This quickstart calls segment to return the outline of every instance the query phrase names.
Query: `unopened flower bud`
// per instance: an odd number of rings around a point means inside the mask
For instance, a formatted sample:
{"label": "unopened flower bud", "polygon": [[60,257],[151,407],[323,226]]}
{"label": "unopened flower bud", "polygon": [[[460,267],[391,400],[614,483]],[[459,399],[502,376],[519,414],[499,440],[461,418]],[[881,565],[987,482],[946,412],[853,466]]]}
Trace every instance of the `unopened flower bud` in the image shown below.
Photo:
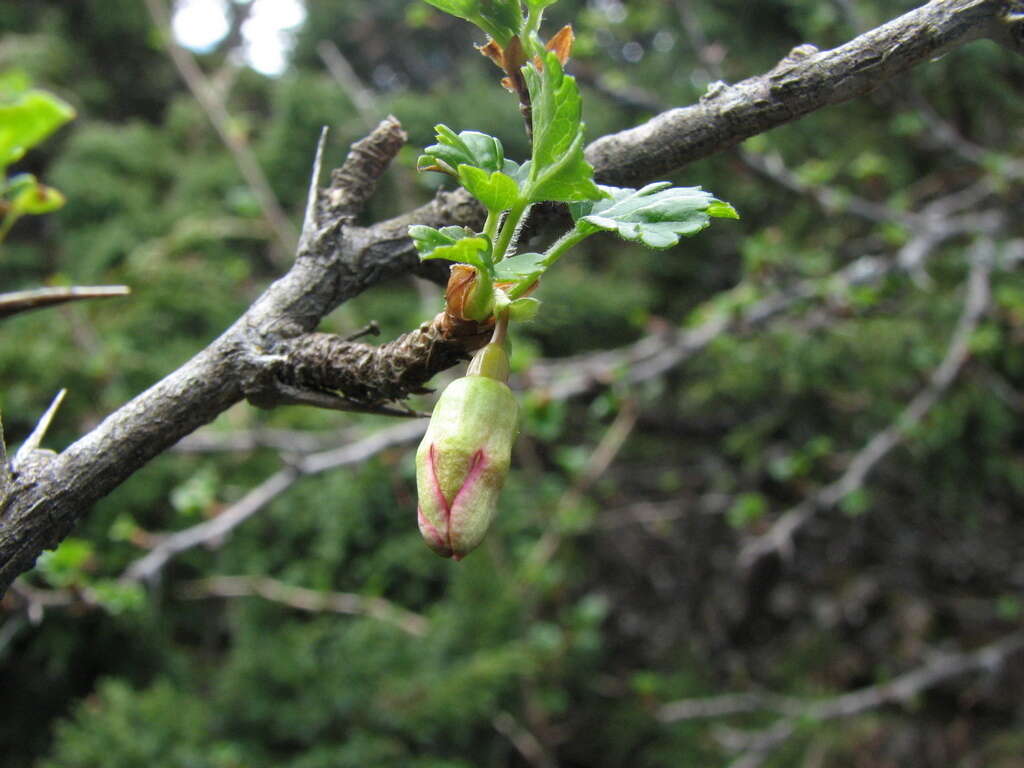
{"label": "unopened flower bud", "polygon": [[460,320],[484,321],[490,317],[493,309],[493,286],[489,278],[474,267],[466,264],[456,264],[451,267],[451,271],[446,290],[446,310],[454,317]]}
{"label": "unopened flower bud", "polygon": [[441,556],[460,560],[481,542],[496,513],[498,496],[509,469],[512,448],[517,434],[518,405],[506,382],[508,374],[508,355],[500,343],[490,343],[478,352],[467,375],[450,383],[437,402],[427,431],[417,451],[418,521],[421,532],[428,545]]}

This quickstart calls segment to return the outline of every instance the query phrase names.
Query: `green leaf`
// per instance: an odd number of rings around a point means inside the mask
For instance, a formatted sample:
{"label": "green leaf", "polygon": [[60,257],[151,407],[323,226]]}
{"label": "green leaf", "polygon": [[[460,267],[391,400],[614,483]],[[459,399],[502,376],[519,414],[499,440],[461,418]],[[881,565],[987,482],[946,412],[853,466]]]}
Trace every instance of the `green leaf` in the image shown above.
{"label": "green leaf", "polygon": [[420,256],[421,260],[436,259],[442,259],[471,265],[488,274],[493,270],[490,264],[490,242],[484,237],[467,237],[457,241],[450,245],[442,245],[434,248],[425,254],[421,252]]}
{"label": "green leaf", "polygon": [[522,297],[511,302],[509,307],[510,317],[513,321],[522,322],[526,322],[533,319],[536,315],[540,306],[540,301],[531,297]]}
{"label": "green leaf", "polygon": [[41,142],[58,128],[76,115],[73,108],[55,96],[40,90],[30,90],[11,97],[9,91],[6,97],[0,100],[0,169],[20,159],[26,151]]}
{"label": "green leaf", "polygon": [[500,281],[520,280],[524,278],[540,276],[547,268],[544,263],[545,255],[538,253],[522,253],[503,260],[495,265],[495,278]]}
{"label": "green leaf", "polygon": [[731,204],[716,199],[711,202],[707,209],[708,215],[715,218],[740,219],[739,215],[735,209]]}
{"label": "green leaf", "polygon": [[694,235],[709,225],[711,217],[739,218],[732,206],[717,200],[709,193],[697,187],[686,188],[674,187],[668,182],[656,182],[637,190],[626,188],[600,187],[610,198],[593,203],[580,203],[570,207],[578,231],[587,234],[600,230],[616,232],[622,238],[659,249],[667,248],[677,244],[681,236]]}
{"label": "green leaf", "polygon": [[558,1],[559,0],[524,0],[531,10],[542,10]]}
{"label": "green leaf", "polygon": [[479,168],[463,164],[458,167],[459,178],[465,188],[492,213],[498,213],[511,209],[519,198],[519,187],[516,181],[508,175],[500,171],[495,171],[489,175],[486,171]]}
{"label": "green leaf", "polygon": [[523,21],[519,0],[424,0],[429,4],[445,12],[473,23],[503,46],[507,44],[512,36],[519,34]]}
{"label": "green leaf", "polygon": [[48,213],[58,209],[64,205],[66,201],[64,196],[57,190],[34,181],[33,184],[25,186],[21,186],[20,190],[12,197],[11,209],[8,215],[19,216],[26,214],[38,215]]}
{"label": "green leaf", "polygon": [[480,132],[466,131],[457,134],[445,125],[439,124],[435,128],[438,143],[425,148],[417,163],[417,170],[436,170],[458,177],[458,167],[465,164],[488,172],[505,171],[507,167],[501,142],[496,138]]}
{"label": "green leaf", "polygon": [[115,580],[109,579],[95,582],[92,586],[92,595],[98,604],[112,614],[117,615],[140,610],[146,603],[146,594],[141,584],[135,583],[122,584]]}
{"label": "green leaf", "polygon": [[27,74],[22,69],[11,69],[0,73],[0,100],[8,100],[19,94],[23,93],[30,89],[30,82]]}
{"label": "green leaf", "polygon": [[37,560],[36,567],[53,587],[64,588],[85,579],[87,569],[93,559],[94,551],[93,545],[88,540],[70,537],[62,541],[56,550],[44,552]]}
{"label": "green leaf", "polygon": [[408,230],[409,235],[420,254],[421,259],[428,258],[430,253],[435,249],[439,247],[452,245],[458,241],[466,238],[473,237],[474,233],[466,227],[450,226],[437,229],[422,225],[411,225]]}
{"label": "green leaf", "polygon": [[565,75],[555,53],[547,52],[544,58],[544,69],[541,73],[529,64],[523,70],[531,96],[533,111],[533,151],[526,188],[530,202],[596,200],[605,196],[593,181],[593,169],[586,161],[583,154],[584,142],[580,96],[574,77]]}

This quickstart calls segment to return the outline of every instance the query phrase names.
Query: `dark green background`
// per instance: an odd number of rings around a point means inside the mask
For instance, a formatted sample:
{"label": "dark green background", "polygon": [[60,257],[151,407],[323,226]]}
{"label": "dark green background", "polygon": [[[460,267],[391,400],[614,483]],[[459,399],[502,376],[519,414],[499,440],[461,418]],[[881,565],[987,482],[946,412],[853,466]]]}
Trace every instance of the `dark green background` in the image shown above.
{"label": "dark green background", "polygon": [[[553,402],[541,391],[521,393],[526,419],[498,520],[482,549],[457,566],[430,553],[416,532],[411,448],[389,450],[360,467],[305,479],[235,532],[221,549],[187,551],[147,588],[115,588],[113,581],[141,553],[130,534],[187,528],[242,496],[282,463],[274,451],[160,457],[100,504],[48,566],[24,577],[27,585],[98,589],[106,607],[51,608],[34,624],[13,592],[0,607],[0,760],[6,768],[476,767],[529,765],[507,736],[509,718],[534,735],[558,766],[726,766],[734,755],[717,739],[721,726],[765,727],[768,714],[662,725],[654,715],[660,703],[748,689],[826,697],[877,683],[926,662],[933,651],[977,648],[1021,625],[1024,587],[1023,279],[1012,262],[994,272],[994,306],[972,340],[972,357],[941,403],[838,509],[825,510],[798,540],[794,558],[742,579],[735,564],[739,547],[777,515],[840,475],[854,454],[919,392],[942,357],[961,308],[969,237],[948,242],[927,262],[928,281],[898,273],[881,284],[808,302],[767,327],[724,335],[686,365],[637,387],[612,383],[583,398]],[[255,201],[200,108],[185,89],[138,0],[40,0],[0,5],[0,68],[18,67],[77,107],[80,116],[22,164],[68,195],[62,212],[19,223],[0,254],[0,285],[5,291],[45,284],[126,283],[131,298],[21,315],[0,326],[0,403],[9,442],[22,440],[59,387],[71,391],[47,443],[58,449],[205,346],[279,274]],[[315,52],[318,41],[332,40],[410,134],[409,146],[371,204],[367,220],[382,219],[428,199],[437,179],[414,177],[416,150],[431,141],[434,122],[498,134],[513,159],[528,154],[514,102],[496,85],[497,71],[472,50],[473,29],[408,0],[314,0],[285,74],[275,80],[238,70],[227,98],[235,129],[249,141],[292,220],[298,224],[319,126],[332,126],[326,161],[335,165],[366,128]],[[891,258],[910,236],[904,227],[832,211],[761,176],[734,149],[686,168],[675,181],[706,186],[742,213],[665,253],[595,237],[544,280],[539,320],[515,331],[516,365],[625,345],[656,328],[695,323],[695,309],[740,283],[752,299],[803,278],[822,277],[865,253]],[[974,205],[1017,218],[997,237],[1001,255],[1020,233],[1021,184],[1007,172],[1005,157],[1021,156],[1024,62],[991,43],[979,41],[871,93],[746,142],[746,152],[778,154],[798,177],[908,212],[989,176],[997,188]],[[901,705],[845,722],[804,722],[765,765],[1020,767],[1024,744],[1020,655],[992,674],[955,679]],[[576,61],[590,137],[638,123],[658,108],[695,102],[715,76],[701,64],[674,2],[628,2],[614,23],[603,4],[561,0],[548,28],[572,19],[579,35]],[[799,43],[832,47],[914,5],[908,2],[700,1],[690,3],[730,82],[765,71]],[[186,600],[184,583],[215,575],[268,576],[297,586],[383,597],[430,620],[428,634],[416,638],[374,618],[302,613],[259,598]],[[414,327],[439,309],[439,290],[408,279],[380,286],[326,318],[325,329],[348,333],[375,319],[388,339]],[[387,420],[285,407],[269,413],[238,405],[211,429],[284,428],[330,434],[389,426]],[[634,409],[636,425],[609,468],[587,480],[588,460],[623,408]],[[920,99],[988,154],[973,164],[935,138]],[[222,74],[227,50],[199,57],[206,72]],[[642,59],[627,62],[623,46],[642,45]],[[665,520],[640,523],[652,503]]]}

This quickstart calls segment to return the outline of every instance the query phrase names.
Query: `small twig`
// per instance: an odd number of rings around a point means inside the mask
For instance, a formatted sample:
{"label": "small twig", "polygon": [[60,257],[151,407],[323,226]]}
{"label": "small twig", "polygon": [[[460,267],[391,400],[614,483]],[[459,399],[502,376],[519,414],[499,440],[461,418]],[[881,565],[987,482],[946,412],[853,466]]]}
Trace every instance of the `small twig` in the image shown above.
{"label": "small twig", "polygon": [[378,597],[368,597],[352,593],[327,592],[295,586],[268,577],[226,576],[217,576],[184,583],[178,593],[184,599],[258,597],[298,610],[315,613],[324,612],[366,616],[394,625],[406,633],[419,637],[425,635],[429,628],[429,623],[426,618]]}
{"label": "small twig", "polygon": [[44,288],[0,294],[0,318],[11,316],[22,312],[55,306],[67,302],[98,298],[106,298],[124,296],[130,294],[129,286],[117,285],[119,286],[83,286]]}
{"label": "small twig", "polygon": [[177,443],[172,450],[182,453],[217,453],[226,452],[247,453],[262,449],[269,449],[293,455],[309,454],[351,442],[358,437],[351,429],[341,429],[333,431],[313,432],[296,430],[265,428],[224,431],[203,428],[187,436]]}
{"label": "small twig", "polygon": [[988,158],[999,157],[999,172],[1008,178],[1017,180],[1024,179],[1024,163],[1012,157],[976,144],[962,136],[951,123],[942,116],[919,91],[911,91],[910,95],[916,109],[921,113],[926,130],[934,142],[943,148],[948,149],[961,158],[971,163],[989,169]]}
{"label": "small twig", "polygon": [[55,416],[67,393],[67,389],[62,389],[56,395],[50,405],[24,443],[20,446],[13,459],[13,467],[16,471],[20,464],[25,461],[32,452],[38,450]]}
{"label": "small twig", "polygon": [[354,69],[332,40],[322,40],[316,45],[317,52],[331,76],[354,107],[365,127],[371,128],[377,121],[381,112],[374,93],[365,86]]}
{"label": "small twig", "polygon": [[531,388],[542,389],[552,399],[561,400],[587,393],[596,387],[618,381],[625,385],[641,383],[658,377],[690,360],[723,334],[741,328],[748,331],[759,328],[780,317],[802,302],[827,300],[828,296],[857,286],[877,283],[894,272],[914,272],[942,244],[960,235],[990,228],[996,221],[984,212],[949,219],[931,231],[924,231],[906,244],[892,261],[873,256],[862,256],[823,278],[804,279],[789,287],[777,291],[740,310],[729,312],[715,310],[713,306],[725,296],[721,294],[692,314],[699,315],[705,309],[710,310],[708,319],[691,328],[652,333],[625,347],[548,361],[540,361],[531,367],[524,378]]}
{"label": "small twig", "polygon": [[712,55],[708,39],[703,26],[690,0],[675,0],[676,13],[681,26],[687,34],[689,44],[693,49],[698,59],[710,75],[720,80],[725,76],[720,60]]}
{"label": "small twig", "polygon": [[[223,101],[202,71],[192,55],[175,41],[171,27],[169,14],[162,0],[145,0],[152,21],[161,32],[173,63],[192,94],[206,114],[221,140],[231,154],[237,167],[259,203],[264,217],[271,228],[285,256],[293,252],[296,244],[296,233],[276,197],[263,171],[247,143],[231,127],[231,118]],[[277,257],[281,266],[286,266],[289,258]]]}
{"label": "small twig", "polygon": [[428,426],[424,420],[404,423],[372,434],[365,438],[340,448],[303,457],[293,465],[280,469],[212,519],[163,537],[149,553],[129,565],[120,578],[121,583],[149,581],[155,578],[169,561],[180,553],[202,545],[215,548],[221,546],[230,532],[260,511],[302,477],[316,474],[329,470],[361,463],[391,447],[406,444],[420,438]]}
{"label": "small twig", "polygon": [[214,518],[165,537],[146,555],[132,563],[120,577],[121,584],[152,580],[174,556],[203,544],[213,547],[224,540],[225,536],[243,522],[264,508],[274,499],[290,487],[301,474],[293,468],[288,466],[278,471],[248,492],[238,501],[228,507]]}
{"label": "small twig", "polygon": [[826,212],[848,212],[873,222],[897,222],[909,227],[914,223],[914,215],[901,212],[893,208],[850,194],[844,190],[840,191],[823,184],[806,184],[785,165],[780,155],[776,153],[760,154],[741,149],[738,154],[743,163],[762,176],[795,193],[809,197]]}
{"label": "small twig", "polygon": [[[793,538],[818,512],[832,508],[864,485],[868,475],[889,452],[906,439],[908,432],[922,421],[950,386],[969,358],[971,336],[987,310],[990,298],[991,256],[978,250],[974,256],[967,284],[964,308],[952,335],[944,358],[933,372],[926,385],[908,404],[890,424],[871,438],[856,455],[842,476],[784,513],[767,532],[758,536],[743,547],[738,558],[740,568],[748,574],[765,558],[775,554],[787,557],[792,551]],[[987,239],[978,247],[989,252],[993,245]]]}
{"label": "small twig", "polygon": [[381,332],[379,324],[376,320],[370,322],[362,328],[343,338],[346,341],[353,341],[366,336],[379,336]]}
{"label": "small twig", "polygon": [[505,711],[500,711],[492,719],[492,723],[496,731],[506,738],[519,753],[528,763],[536,768],[556,768],[557,764],[538,739],[509,713]]}
{"label": "small twig", "polygon": [[[627,399],[622,405],[617,415],[589,456],[586,464],[577,482],[563,494],[555,508],[570,507],[579,503],[586,491],[606,472],[620,452],[636,425],[639,413],[633,401]],[[554,557],[562,541],[562,534],[555,526],[550,526],[534,545],[528,559],[532,567],[537,567],[547,563]]]}
{"label": "small twig", "polygon": [[1024,650],[1024,632],[1018,631],[973,651],[941,654],[919,667],[887,681],[829,698],[816,700],[767,693],[729,694],[699,699],[688,699],[667,703],[658,709],[656,716],[663,724],[762,712],[779,714],[784,718],[767,728],[750,732],[731,729],[722,732],[721,740],[732,749],[747,751],[733,765],[758,765],[769,753],[792,735],[803,720],[819,723],[858,716],[887,705],[907,702],[927,690],[952,679],[974,672],[994,672],[1012,656]]}
{"label": "small twig", "polygon": [[372,401],[366,402],[328,391],[319,391],[295,386],[275,380],[271,389],[249,394],[249,401],[258,407],[277,407],[285,405],[297,405],[310,406],[326,410],[407,418],[417,418],[424,415],[402,404],[395,405]]}

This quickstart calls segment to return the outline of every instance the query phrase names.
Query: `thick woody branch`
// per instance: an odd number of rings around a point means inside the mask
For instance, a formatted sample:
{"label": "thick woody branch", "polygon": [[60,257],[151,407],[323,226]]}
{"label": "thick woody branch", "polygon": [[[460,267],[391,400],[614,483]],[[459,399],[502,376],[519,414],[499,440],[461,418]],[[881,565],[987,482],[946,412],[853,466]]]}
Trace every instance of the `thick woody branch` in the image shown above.
{"label": "thick woody branch", "polygon": [[[308,218],[302,246],[289,273],[273,284],[231,328],[193,359],[104,420],[97,428],[56,456],[37,450],[20,462],[0,506],[0,590],[6,589],[15,576],[30,567],[40,552],[62,540],[89,506],[117,486],[145,463],[249,394],[269,405],[268,382],[275,379],[281,357],[278,348],[288,341],[314,330],[321,317],[374,282],[402,271],[405,265],[391,258],[387,244],[367,240],[363,230],[351,225],[360,204],[372,193],[376,180],[405,137],[396,120],[384,121],[369,138],[355,148],[333,185],[318,196],[317,213]],[[342,400],[328,392],[320,394]]]}
{"label": "thick woody branch", "polygon": [[1020,36],[1024,21],[1011,0],[935,0],[867,33],[836,49],[821,51],[809,44],[798,46],[771,71],[730,86],[720,81],[713,83],[697,104],[668,111],[639,126],[600,139],[588,146],[587,157],[597,170],[599,180],[636,184],[658,177],[816,110],[866,94],[918,64],[944,54],[954,48],[980,38],[993,38],[1019,52],[1024,51]]}
{"label": "thick woody branch", "polygon": [[[911,69],[957,47],[982,38],[994,39],[1018,52],[1024,52],[1024,44],[1011,42],[1024,28],[1024,19],[1014,12],[1014,0],[935,0],[835,49],[820,52],[811,45],[799,46],[772,70],[730,86],[718,82],[697,105],[668,110],[640,126],[598,139],[587,147],[587,156],[601,182],[616,184],[638,184],[651,181],[731,147],[745,139],[797,119],[812,112],[866,94]],[[483,212],[467,193],[461,190],[444,195],[411,213],[373,226],[365,232],[368,239],[388,243],[391,256],[404,260],[406,270],[420,269],[414,248],[404,233],[409,223],[436,226],[444,224],[475,225],[483,220]],[[436,262],[426,267],[437,280]]]}
{"label": "thick woody branch", "polygon": [[485,344],[491,330],[474,324],[451,325],[444,313],[439,313],[433,320],[385,345],[375,346],[351,341],[335,335],[320,333],[307,334],[282,344],[281,353],[286,361],[282,370],[282,379],[306,389],[337,392],[350,401],[371,405],[384,400],[402,400],[410,395],[429,392],[424,386],[436,373],[449,368],[466,359],[469,353]]}
{"label": "thick woody branch", "polygon": [[[389,118],[356,147],[327,190],[318,191],[319,161],[315,167],[310,205],[294,264],[232,327],[185,365],[111,415],[95,429],[54,458],[38,450],[12,478],[6,496],[0,499],[0,592],[21,572],[31,567],[40,551],[61,541],[93,502],[110,492],[146,462],[245,397],[258,404],[313,403],[323,407],[387,411],[392,398],[419,389],[431,374],[460,359],[458,343],[449,346],[430,328],[417,331],[384,352],[370,352],[313,334],[321,319],[341,303],[383,280],[420,268],[407,234],[408,225],[480,224],[483,212],[465,193],[444,193],[414,212],[366,228],[355,225],[355,216],[404,138],[398,122]],[[1011,0],[937,0],[827,53],[802,45],[770,72],[732,86],[718,85],[698,105],[666,112],[645,125],[595,142],[587,153],[602,180],[621,183],[649,180],[814,110],[862,94],[915,65],[972,40],[988,36],[1021,51],[1021,21]],[[324,356],[339,352],[382,386],[378,389]],[[157,0],[146,0],[160,19],[162,6]],[[654,369],[674,363],[656,355]],[[219,105],[208,101],[213,116]],[[473,347],[464,341],[463,354]]]}

